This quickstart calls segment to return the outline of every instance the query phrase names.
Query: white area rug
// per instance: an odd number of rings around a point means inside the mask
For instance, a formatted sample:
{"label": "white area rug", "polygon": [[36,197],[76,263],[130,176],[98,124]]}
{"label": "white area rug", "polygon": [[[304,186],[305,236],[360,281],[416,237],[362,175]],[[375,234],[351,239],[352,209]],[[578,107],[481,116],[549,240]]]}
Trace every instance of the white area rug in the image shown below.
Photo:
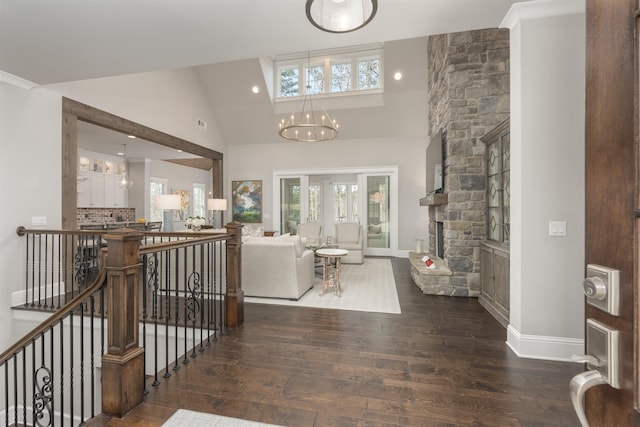
{"label": "white area rug", "polygon": [[197,412],[181,409],[180,409],[164,423],[162,427],[279,427],[274,425],[227,417],[204,413]]}
{"label": "white area rug", "polygon": [[387,313],[397,314],[401,313],[391,262],[387,259],[365,258],[363,265],[349,264],[342,264],[341,269],[342,296],[338,297],[333,289],[329,288],[324,296],[319,296],[322,289],[322,278],[316,276],[314,287],[307,292],[297,301],[273,298],[245,297],[244,301],[248,303],[258,303],[307,307]]}

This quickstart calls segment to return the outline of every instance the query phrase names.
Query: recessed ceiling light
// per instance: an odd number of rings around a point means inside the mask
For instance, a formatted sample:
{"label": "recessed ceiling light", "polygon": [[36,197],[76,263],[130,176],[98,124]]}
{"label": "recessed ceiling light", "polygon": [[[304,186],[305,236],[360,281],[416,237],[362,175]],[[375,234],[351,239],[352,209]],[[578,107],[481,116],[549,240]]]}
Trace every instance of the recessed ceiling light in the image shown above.
{"label": "recessed ceiling light", "polygon": [[134,135],[128,135],[128,138],[134,139],[137,137]]}
{"label": "recessed ceiling light", "polygon": [[122,156],[124,156],[124,152],[117,152],[117,155]]}
{"label": "recessed ceiling light", "polygon": [[252,89],[252,91],[254,94],[258,94],[260,90],[261,89],[257,86],[253,86]]}
{"label": "recessed ceiling light", "polygon": [[398,71],[394,75],[394,79],[397,81],[402,79],[402,73]]}
{"label": "recessed ceiling light", "polygon": [[180,149],[177,149],[177,153],[178,152],[182,153],[184,151]]}

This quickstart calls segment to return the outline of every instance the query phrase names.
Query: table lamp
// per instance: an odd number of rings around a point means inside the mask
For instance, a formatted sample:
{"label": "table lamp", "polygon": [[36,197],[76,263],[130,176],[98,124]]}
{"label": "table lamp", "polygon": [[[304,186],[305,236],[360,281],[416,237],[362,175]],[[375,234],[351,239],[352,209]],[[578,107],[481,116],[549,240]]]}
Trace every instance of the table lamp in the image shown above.
{"label": "table lamp", "polygon": [[[227,199],[207,199],[207,209],[214,212],[213,216],[214,222],[214,229],[218,229],[222,227],[222,212],[227,210]],[[220,211],[220,221],[218,224],[215,212]]]}
{"label": "table lamp", "polygon": [[163,210],[163,231],[170,232],[174,231],[173,226],[172,210],[180,209],[181,205],[181,196],[179,195],[162,194],[156,196],[155,203],[155,208]]}

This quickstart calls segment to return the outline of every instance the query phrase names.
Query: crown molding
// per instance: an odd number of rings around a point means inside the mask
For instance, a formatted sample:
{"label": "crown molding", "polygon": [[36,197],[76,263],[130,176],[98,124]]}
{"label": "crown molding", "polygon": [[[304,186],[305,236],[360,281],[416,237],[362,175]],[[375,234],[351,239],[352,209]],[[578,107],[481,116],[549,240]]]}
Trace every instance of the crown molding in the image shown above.
{"label": "crown molding", "polygon": [[6,83],[13,86],[23,89],[29,90],[39,85],[37,84],[22,78],[0,70],[0,83]]}
{"label": "crown molding", "polygon": [[500,24],[498,28],[507,28],[511,30],[515,29],[522,21],[574,14],[584,14],[586,9],[585,0],[534,0],[525,2],[515,3],[512,5]]}

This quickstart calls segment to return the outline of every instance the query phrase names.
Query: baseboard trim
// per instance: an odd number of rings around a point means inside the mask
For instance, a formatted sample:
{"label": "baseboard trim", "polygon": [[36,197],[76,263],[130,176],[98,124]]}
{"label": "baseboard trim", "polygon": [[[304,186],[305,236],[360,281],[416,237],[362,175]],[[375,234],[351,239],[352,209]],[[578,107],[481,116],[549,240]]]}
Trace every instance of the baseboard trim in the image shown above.
{"label": "baseboard trim", "polygon": [[[44,286],[41,286],[38,288],[29,289],[29,294],[33,297],[30,299],[34,300],[33,295],[39,295],[43,297],[46,295],[48,303],[53,298],[58,297],[61,289],[65,290],[65,286],[64,282],[57,282],[53,284],[48,284]],[[13,292],[11,295],[11,307],[19,307],[24,306],[27,299],[27,291],[23,289],[19,291]]]}
{"label": "baseboard trim", "polygon": [[518,357],[545,360],[561,361],[572,362],[571,357],[574,354],[580,354],[584,353],[584,340],[580,339],[564,337],[544,336],[522,334],[510,324],[507,328],[507,344]]}

